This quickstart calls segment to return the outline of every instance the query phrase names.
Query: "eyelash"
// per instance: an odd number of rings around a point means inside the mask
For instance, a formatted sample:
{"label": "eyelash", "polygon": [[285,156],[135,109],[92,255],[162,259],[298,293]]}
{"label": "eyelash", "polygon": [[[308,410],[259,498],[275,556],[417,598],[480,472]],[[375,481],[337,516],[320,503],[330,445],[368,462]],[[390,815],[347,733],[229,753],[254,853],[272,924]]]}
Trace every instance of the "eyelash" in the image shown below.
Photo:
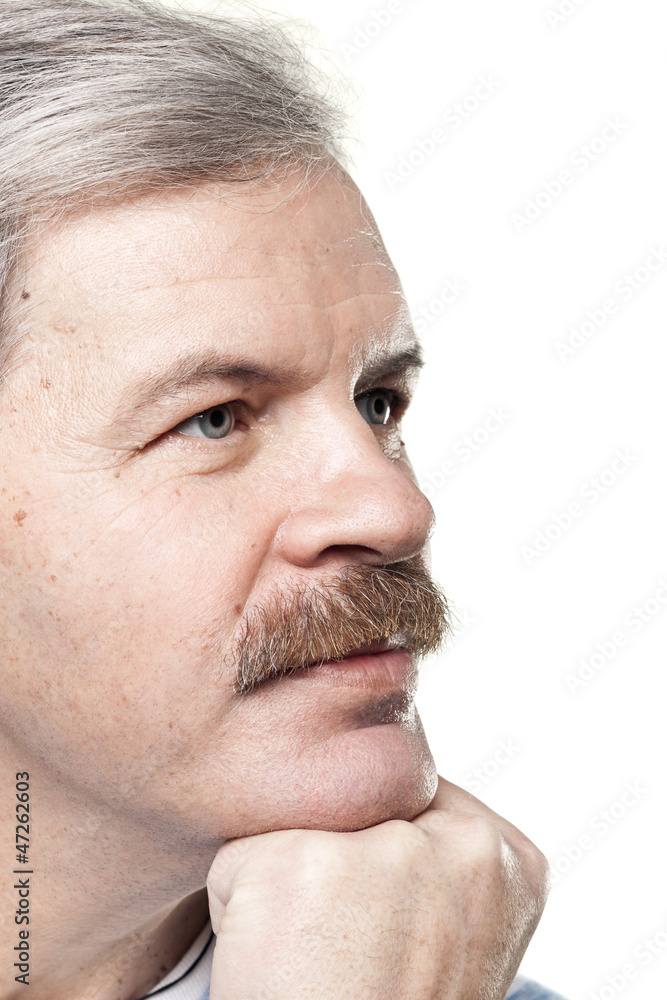
{"label": "eyelash", "polygon": [[[219,407],[226,406],[230,407],[237,421],[243,422],[243,415],[247,416],[250,412],[250,408],[247,403],[239,399],[235,399],[218,403],[190,415],[182,420],[162,436],[166,438],[176,439],[181,443],[202,442],[206,443],[206,439],[180,433],[176,428],[194,417]],[[400,421],[410,402],[409,398],[395,389],[379,386],[368,389],[354,397],[355,402],[376,392],[381,392],[386,394],[390,401],[391,420],[395,422]],[[215,443],[229,440],[236,429],[241,430],[235,425],[230,435],[217,439],[212,438],[207,441]],[[379,427],[388,425],[376,425]]]}
{"label": "eyelash", "polygon": [[400,419],[407,408],[409,401],[407,397],[393,388],[377,387],[358,394],[354,400],[365,397],[375,392],[385,392],[391,401],[390,407],[393,420]]}
{"label": "eyelash", "polygon": [[355,400],[364,398],[364,396],[369,396],[375,392],[384,392],[391,400],[391,406],[392,414],[394,410],[408,405],[408,399],[396,389],[389,389],[382,385],[378,385],[371,389],[366,389],[357,396],[354,396]]}

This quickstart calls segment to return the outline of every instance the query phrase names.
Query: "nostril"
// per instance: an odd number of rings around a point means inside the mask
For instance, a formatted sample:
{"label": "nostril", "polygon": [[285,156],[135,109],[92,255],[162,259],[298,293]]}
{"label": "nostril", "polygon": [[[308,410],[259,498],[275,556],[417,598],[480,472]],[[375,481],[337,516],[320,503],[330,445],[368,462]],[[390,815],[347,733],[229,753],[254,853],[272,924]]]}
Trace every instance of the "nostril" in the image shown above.
{"label": "nostril", "polygon": [[363,562],[386,562],[386,558],[381,551],[364,545],[356,545],[334,544],[323,549],[317,561],[318,564],[328,562],[334,557],[346,563]]}

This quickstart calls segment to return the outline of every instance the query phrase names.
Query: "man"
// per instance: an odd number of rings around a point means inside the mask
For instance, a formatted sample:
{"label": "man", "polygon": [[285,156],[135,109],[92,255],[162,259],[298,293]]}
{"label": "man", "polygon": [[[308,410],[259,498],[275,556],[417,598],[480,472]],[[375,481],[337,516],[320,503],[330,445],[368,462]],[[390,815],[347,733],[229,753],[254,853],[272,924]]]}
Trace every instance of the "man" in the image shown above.
{"label": "man", "polygon": [[171,13],[145,0],[0,1],[2,373],[0,400],[1,743],[4,781],[3,844],[17,844],[3,879],[1,1000],[30,994],[31,1000],[134,1000],[156,992],[176,1000],[226,998],[378,998],[466,1000],[554,996],[514,976],[546,902],[547,863],[514,826],[438,775],[414,705],[418,657],[437,648],[448,629],[447,603],[427,572],[432,509],[415,482],[399,431],[421,361],[397,276],[362,197],[343,166],[340,114],[313,90],[298,50],[276,26]]}

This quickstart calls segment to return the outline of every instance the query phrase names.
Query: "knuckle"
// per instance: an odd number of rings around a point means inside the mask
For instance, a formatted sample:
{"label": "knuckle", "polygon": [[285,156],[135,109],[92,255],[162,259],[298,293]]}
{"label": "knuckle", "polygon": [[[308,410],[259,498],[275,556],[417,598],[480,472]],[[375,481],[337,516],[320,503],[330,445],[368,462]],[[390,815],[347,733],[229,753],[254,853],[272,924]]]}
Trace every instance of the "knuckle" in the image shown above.
{"label": "knuckle", "polygon": [[426,824],[418,825],[410,821],[396,819],[387,821],[383,825],[386,843],[399,849],[410,849],[414,847],[423,847],[429,839],[425,828]]}
{"label": "knuckle", "polygon": [[452,828],[469,863],[475,863],[499,866],[503,863],[504,849],[504,842],[500,831],[490,818],[477,814],[458,813],[452,820]]}
{"label": "knuckle", "polygon": [[551,888],[551,868],[548,859],[535,845],[531,843],[531,851],[527,853],[526,864],[526,876],[535,896],[541,912],[545,905]]}
{"label": "knuckle", "polygon": [[540,849],[523,833],[517,830],[518,836],[513,838],[513,850],[527,884],[534,895],[538,898],[544,898],[545,903],[550,888],[551,872],[549,861]]}
{"label": "knuckle", "polygon": [[530,926],[534,928],[539,920],[546,903],[550,886],[550,869],[547,858],[525,837],[521,849],[517,850],[516,846],[508,845],[508,856],[510,860],[505,877],[506,886],[509,897],[514,897],[517,911],[524,914],[524,918],[528,920]]}
{"label": "knuckle", "polygon": [[303,830],[287,844],[280,863],[281,867],[289,873],[289,878],[293,887],[302,890],[333,879],[344,872],[348,863],[344,841],[336,839],[338,835],[322,831]]}
{"label": "knuckle", "polygon": [[377,851],[376,861],[381,861],[382,868],[393,869],[397,874],[413,867],[429,845],[431,839],[427,831],[409,821],[399,820],[390,820],[382,824],[382,829],[376,828],[379,835],[370,841],[369,848]]}

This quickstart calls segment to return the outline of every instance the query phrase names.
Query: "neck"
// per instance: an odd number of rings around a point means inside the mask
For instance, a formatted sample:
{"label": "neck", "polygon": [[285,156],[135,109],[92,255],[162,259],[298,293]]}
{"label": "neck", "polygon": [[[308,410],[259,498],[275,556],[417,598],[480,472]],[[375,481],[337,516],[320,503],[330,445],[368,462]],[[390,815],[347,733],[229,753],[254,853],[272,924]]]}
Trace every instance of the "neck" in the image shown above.
{"label": "neck", "polygon": [[[199,855],[185,844],[164,846],[148,829],[106,807],[97,807],[68,794],[34,768],[29,768],[29,823],[27,852],[10,854],[12,867],[4,873],[1,897],[0,950],[13,971],[0,979],[0,1000],[25,997],[24,984],[30,984],[30,1000],[136,1000],[150,991],[178,963],[209,919],[205,880],[213,856]],[[13,764],[2,768],[12,779],[5,786],[0,833],[3,844],[14,843],[16,794]],[[24,966],[13,966],[19,960],[19,945],[29,954],[29,970],[22,980],[13,978],[24,974]],[[27,855],[27,864],[16,859]]]}

